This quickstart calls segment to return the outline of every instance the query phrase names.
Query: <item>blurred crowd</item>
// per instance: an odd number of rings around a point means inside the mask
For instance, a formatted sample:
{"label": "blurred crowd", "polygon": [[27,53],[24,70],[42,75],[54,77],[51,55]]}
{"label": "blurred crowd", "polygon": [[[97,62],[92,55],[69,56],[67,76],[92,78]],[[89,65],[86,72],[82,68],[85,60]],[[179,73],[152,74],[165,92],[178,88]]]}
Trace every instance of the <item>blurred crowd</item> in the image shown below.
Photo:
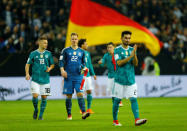
{"label": "blurred crowd", "polygon": [[48,49],[57,53],[64,47],[66,36],[66,32],[71,1],[72,0],[0,0],[0,52],[19,53],[25,53],[30,52],[37,47],[36,39],[42,34],[47,34],[49,42]]}
{"label": "blurred crowd", "polygon": [[[67,25],[71,3],[71,0],[0,0],[0,52],[19,53],[23,53],[31,51],[37,47],[36,39],[42,34],[47,34],[49,39],[49,45],[48,49],[55,53],[59,53],[64,46],[66,38]],[[108,2],[112,3],[117,9],[125,15],[134,20],[138,22],[142,25],[146,27],[154,34],[164,43],[162,51],[163,52],[168,55],[171,55],[173,59],[184,59],[186,55],[187,33],[187,0],[108,0]]]}

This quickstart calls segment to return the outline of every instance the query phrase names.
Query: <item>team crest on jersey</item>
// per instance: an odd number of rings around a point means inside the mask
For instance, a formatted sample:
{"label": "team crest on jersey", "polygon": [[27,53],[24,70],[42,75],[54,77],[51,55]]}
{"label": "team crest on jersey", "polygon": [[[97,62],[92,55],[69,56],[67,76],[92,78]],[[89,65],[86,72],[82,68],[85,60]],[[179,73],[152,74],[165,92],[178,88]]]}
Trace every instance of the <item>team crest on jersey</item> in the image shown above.
{"label": "team crest on jersey", "polygon": [[126,51],[125,54],[128,55],[128,51]]}
{"label": "team crest on jersey", "polygon": [[35,57],[38,58],[38,56]]}
{"label": "team crest on jersey", "polygon": [[73,52],[73,55],[76,55],[76,52]]}
{"label": "team crest on jersey", "polygon": [[71,53],[68,54],[71,55]]}
{"label": "team crest on jersey", "polygon": [[60,56],[59,60],[62,60],[63,58],[63,56]]}
{"label": "team crest on jersey", "polygon": [[48,58],[48,55],[45,55],[45,58]]}
{"label": "team crest on jersey", "polygon": [[43,54],[42,55],[41,53],[40,58],[43,58]]}
{"label": "team crest on jersey", "polygon": [[79,51],[78,55],[81,56],[81,53]]}

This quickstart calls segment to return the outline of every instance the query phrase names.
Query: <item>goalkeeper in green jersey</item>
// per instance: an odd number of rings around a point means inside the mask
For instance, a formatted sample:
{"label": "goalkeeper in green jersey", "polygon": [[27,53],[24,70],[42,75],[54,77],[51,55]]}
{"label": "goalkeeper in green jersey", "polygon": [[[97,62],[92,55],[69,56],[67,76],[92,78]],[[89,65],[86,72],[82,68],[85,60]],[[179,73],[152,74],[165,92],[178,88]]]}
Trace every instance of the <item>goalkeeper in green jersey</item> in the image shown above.
{"label": "goalkeeper in green jersey", "polygon": [[[108,90],[111,94],[112,100],[113,103],[114,99],[113,95],[114,91],[113,93],[114,84],[114,80],[116,65],[114,57],[114,44],[111,42],[107,44],[107,50],[108,52],[104,54],[103,58],[97,63],[99,64],[103,67],[106,64],[108,71],[108,77],[107,88],[107,92]],[[121,107],[123,106],[122,101],[120,101],[119,106]]]}
{"label": "goalkeeper in green jersey", "polygon": [[91,78],[91,74],[94,78],[94,80],[96,80],[96,76],[94,72],[93,65],[92,65],[90,53],[87,50],[88,46],[86,40],[87,39],[80,39],[78,43],[78,46],[84,50],[85,54],[85,62],[86,66],[89,70],[89,71],[85,80],[84,87],[83,87],[87,94],[87,112],[89,112],[91,114],[95,113],[91,110],[92,96],[92,90],[94,89],[93,86]]}
{"label": "goalkeeper in green jersey", "polygon": [[[49,73],[54,67],[54,63],[52,55],[50,51],[46,50],[48,45],[47,37],[45,36],[41,36],[40,38],[39,36],[38,42],[37,40],[39,46],[37,50],[31,52],[28,59],[25,67],[26,79],[26,80],[30,80],[30,76],[29,71],[30,65],[32,65],[32,75],[30,87],[31,87],[32,99],[33,104],[34,108],[33,119],[37,119],[37,116],[38,118],[38,120],[43,120],[43,114],[46,107],[47,101],[47,96],[50,95],[50,88]],[[38,96],[41,95],[41,100],[40,111],[39,118],[38,115]]]}
{"label": "goalkeeper in green jersey", "polygon": [[137,47],[135,44],[134,48],[130,46],[129,46],[131,38],[131,34],[133,34],[129,31],[124,31],[123,33],[122,31],[121,38],[122,43],[120,46],[116,47],[114,51],[114,55],[116,63],[116,70],[114,82],[114,94],[113,111],[113,125],[116,126],[121,126],[121,125],[118,121],[117,114],[118,116],[118,112],[119,104],[122,98],[124,97],[128,99],[129,98],[131,103],[131,107],[135,120],[135,124],[136,126],[144,124],[148,120],[144,119],[140,119],[139,116],[139,111],[137,99],[137,86],[135,82],[135,73],[134,66],[137,66],[138,64],[138,59],[136,55],[136,51]]}

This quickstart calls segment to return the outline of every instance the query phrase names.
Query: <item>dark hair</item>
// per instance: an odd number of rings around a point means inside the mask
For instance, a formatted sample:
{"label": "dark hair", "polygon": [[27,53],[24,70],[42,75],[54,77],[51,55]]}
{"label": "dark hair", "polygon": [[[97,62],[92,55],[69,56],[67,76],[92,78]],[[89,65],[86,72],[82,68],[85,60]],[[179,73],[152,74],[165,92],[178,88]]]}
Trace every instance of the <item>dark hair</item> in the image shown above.
{"label": "dark hair", "polygon": [[78,42],[78,46],[81,47],[86,41],[86,39],[80,39]]}
{"label": "dark hair", "polygon": [[74,32],[70,34],[72,35],[70,36],[76,35],[78,38],[78,34]]}
{"label": "dark hair", "polygon": [[47,40],[47,36],[45,35],[40,35],[42,36],[38,37],[38,41],[43,40]]}
{"label": "dark hair", "polygon": [[124,31],[121,33],[121,37],[122,37],[126,34],[130,34],[131,36],[132,32],[130,31]]}
{"label": "dark hair", "polygon": [[114,43],[113,42],[109,42],[107,45],[107,46],[111,45],[114,46]]}

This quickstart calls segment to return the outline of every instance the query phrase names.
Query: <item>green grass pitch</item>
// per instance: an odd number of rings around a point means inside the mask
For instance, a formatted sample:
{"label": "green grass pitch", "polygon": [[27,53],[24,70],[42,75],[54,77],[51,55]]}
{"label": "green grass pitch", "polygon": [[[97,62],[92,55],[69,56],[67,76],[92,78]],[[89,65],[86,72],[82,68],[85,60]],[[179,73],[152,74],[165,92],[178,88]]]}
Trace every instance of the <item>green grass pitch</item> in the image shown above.
{"label": "green grass pitch", "polygon": [[43,130],[44,131],[48,130],[53,131],[68,131],[72,130],[77,131],[88,130],[86,131],[94,130],[98,130],[102,131],[107,130],[107,131],[111,130],[140,131],[187,131],[187,96],[182,98],[138,98],[140,114],[140,118],[147,118],[148,122],[144,125],[137,127],[134,126],[134,120],[129,101],[123,98],[123,102],[124,106],[119,108],[119,114],[118,116],[119,122],[124,126],[120,127],[116,127],[112,126],[112,104],[111,99],[93,99],[92,109],[95,113],[85,120],[82,120],[79,111],[77,100],[73,100],[72,113],[73,121],[66,121],[67,115],[66,117],[65,100],[48,100],[47,107],[44,114],[44,121],[33,120],[32,117],[33,109],[31,101],[0,101],[0,131],[9,130],[11,131],[16,130],[20,131],[24,130],[29,131]]}

